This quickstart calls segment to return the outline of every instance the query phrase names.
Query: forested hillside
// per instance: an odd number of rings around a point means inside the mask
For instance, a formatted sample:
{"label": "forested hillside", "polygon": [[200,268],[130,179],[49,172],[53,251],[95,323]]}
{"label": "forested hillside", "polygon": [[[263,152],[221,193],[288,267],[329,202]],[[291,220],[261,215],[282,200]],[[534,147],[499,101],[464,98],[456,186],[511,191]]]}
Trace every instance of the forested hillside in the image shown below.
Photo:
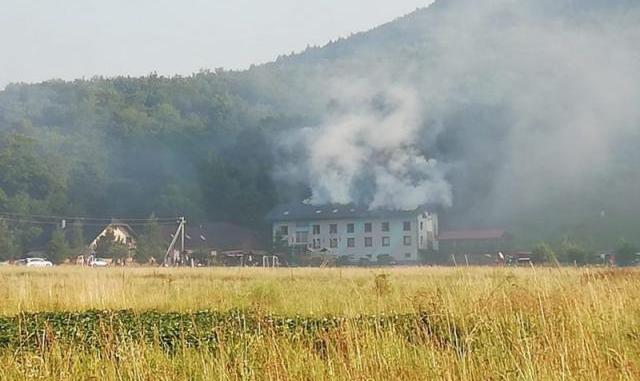
{"label": "forested hillside", "polygon": [[[622,237],[635,238],[640,232],[640,198],[640,134],[637,104],[640,100],[639,9],[634,1],[557,1],[440,0],[433,5],[372,30],[244,71],[203,71],[188,77],[98,78],[68,82],[53,80],[38,84],[13,84],[0,91],[0,214],[35,214],[143,217],[185,215],[192,221],[229,221],[260,228],[265,214],[276,202],[313,196],[316,200],[396,203],[389,194],[430,193],[432,184],[440,187],[434,201],[446,200],[442,220],[449,226],[500,226],[514,232],[523,244],[570,235],[594,247],[607,247]],[[394,122],[411,125],[393,146],[378,142],[379,131],[368,127],[380,123],[391,136]],[[11,222],[8,227],[24,249],[40,233],[21,223]],[[344,154],[363,149],[363,142],[380,145],[375,151],[365,150],[361,166],[343,167],[353,159]],[[395,162],[426,163],[427,169],[417,174],[393,170]],[[373,156],[386,177],[366,169]],[[398,180],[407,184],[398,192],[382,189]],[[413,157],[395,157],[398,150],[411,152]],[[363,127],[353,130],[341,127],[352,122]],[[346,184],[333,184],[326,179],[342,179]],[[337,196],[332,186],[346,188]],[[325,161],[315,161],[318,151]]]}

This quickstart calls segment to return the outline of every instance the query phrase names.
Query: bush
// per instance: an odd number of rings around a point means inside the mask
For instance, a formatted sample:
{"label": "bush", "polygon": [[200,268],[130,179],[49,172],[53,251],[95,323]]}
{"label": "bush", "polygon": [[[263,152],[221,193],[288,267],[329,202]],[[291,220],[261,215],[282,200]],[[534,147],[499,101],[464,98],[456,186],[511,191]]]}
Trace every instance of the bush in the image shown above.
{"label": "bush", "polygon": [[534,262],[554,264],[552,265],[558,265],[559,263],[558,259],[555,253],[548,243],[544,242],[537,245],[534,249],[532,254],[532,258]]}
{"label": "bush", "polygon": [[636,256],[638,249],[633,245],[623,240],[620,243],[616,249],[615,254],[616,263],[620,266],[630,266],[635,264]]}
{"label": "bush", "polygon": [[566,239],[561,244],[560,250],[562,257],[566,262],[570,264],[574,264],[580,266],[587,264],[589,255],[587,251],[579,245]]}

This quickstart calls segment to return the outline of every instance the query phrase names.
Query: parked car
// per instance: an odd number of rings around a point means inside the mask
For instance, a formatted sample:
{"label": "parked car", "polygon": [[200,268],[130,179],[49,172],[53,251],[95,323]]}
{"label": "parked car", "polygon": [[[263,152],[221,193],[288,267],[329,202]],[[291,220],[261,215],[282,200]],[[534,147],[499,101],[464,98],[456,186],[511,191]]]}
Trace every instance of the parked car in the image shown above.
{"label": "parked car", "polygon": [[89,265],[89,266],[94,267],[105,267],[109,266],[109,262],[106,259],[102,258],[94,258],[90,260]]}
{"label": "parked car", "polygon": [[36,267],[51,267],[53,266],[52,262],[42,258],[24,258],[26,259],[21,259],[15,262],[15,264],[19,266]]}

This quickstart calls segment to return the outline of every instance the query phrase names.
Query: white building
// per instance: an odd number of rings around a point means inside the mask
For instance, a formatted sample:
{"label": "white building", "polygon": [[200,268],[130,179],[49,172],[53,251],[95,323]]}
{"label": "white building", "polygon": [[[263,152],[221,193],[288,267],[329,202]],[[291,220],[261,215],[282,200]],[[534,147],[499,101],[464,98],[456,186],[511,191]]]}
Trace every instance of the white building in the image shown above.
{"label": "white building", "polygon": [[381,255],[390,256],[398,262],[418,262],[420,250],[437,249],[438,223],[438,215],[424,208],[407,211],[377,209],[373,210],[352,205],[333,205],[315,206],[302,203],[278,205],[269,215],[272,225],[274,239],[282,239],[297,253],[308,251],[325,251],[338,256],[349,256],[353,259],[367,258],[374,261]]}

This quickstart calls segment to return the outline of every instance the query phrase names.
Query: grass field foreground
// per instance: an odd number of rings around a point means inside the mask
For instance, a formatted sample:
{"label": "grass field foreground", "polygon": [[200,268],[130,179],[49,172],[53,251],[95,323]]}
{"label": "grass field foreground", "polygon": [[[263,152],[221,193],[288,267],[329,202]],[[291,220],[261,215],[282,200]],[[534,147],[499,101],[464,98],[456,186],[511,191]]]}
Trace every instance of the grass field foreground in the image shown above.
{"label": "grass field foreground", "polygon": [[68,267],[38,270],[6,267],[0,270],[0,379],[95,380],[322,379],[355,380],[359,379],[540,380],[548,379],[587,380],[640,380],[640,272],[634,270],[519,268],[272,269],[231,268],[197,269],[87,269]]}

